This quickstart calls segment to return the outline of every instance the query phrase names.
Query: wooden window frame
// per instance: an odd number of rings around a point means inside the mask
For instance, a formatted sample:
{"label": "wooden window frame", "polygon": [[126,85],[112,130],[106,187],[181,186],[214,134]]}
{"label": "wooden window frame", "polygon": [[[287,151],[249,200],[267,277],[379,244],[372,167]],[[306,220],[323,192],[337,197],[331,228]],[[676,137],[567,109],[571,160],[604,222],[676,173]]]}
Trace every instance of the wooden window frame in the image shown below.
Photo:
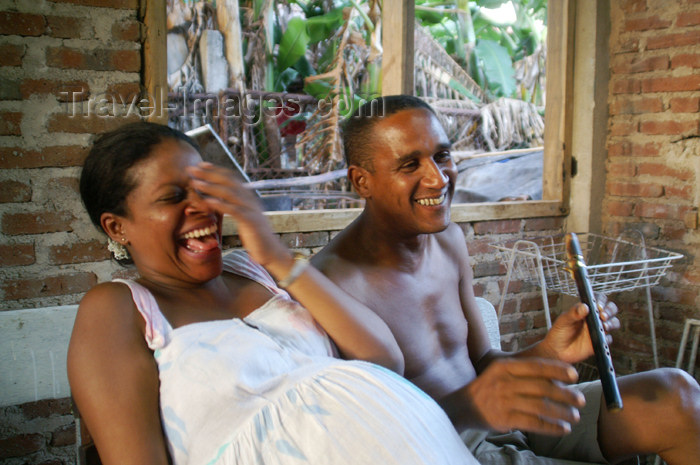
{"label": "wooden window frame", "polygon": [[[496,202],[465,204],[453,204],[451,217],[454,222],[467,222],[542,217],[563,216],[569,213],[573,100],[573,61],[575,18],[575,0],[550,0],[548,7],[547,56],[546,67],[546,92],[543,185],[543,199],[534,201]],[[401,0],[384,0],[385,15],[383,19],[385,27],[390,27],[404,40],[384,42],[384,77],[383,92],[387,94],[398,93],[412,87],[413,59],[413,31],[414,11],[412,3]],[[162,95],[163,89],[167,89],[166,50],[166,0],[141,0],[140,16],[146,27],[143,50],[144,58],[144,84],[148,95]],[[265,212],[275,232],[286,233],[341,230],[360,214],[361,208],[345,209]],[[234,222],[229,218],[225,218],[223,235],[234,235],[236,230]],[[168,122],[161,111],[155,111],[156,121],[163,123]],[[157,105],[163,105],[164,101],[157,101]]]}

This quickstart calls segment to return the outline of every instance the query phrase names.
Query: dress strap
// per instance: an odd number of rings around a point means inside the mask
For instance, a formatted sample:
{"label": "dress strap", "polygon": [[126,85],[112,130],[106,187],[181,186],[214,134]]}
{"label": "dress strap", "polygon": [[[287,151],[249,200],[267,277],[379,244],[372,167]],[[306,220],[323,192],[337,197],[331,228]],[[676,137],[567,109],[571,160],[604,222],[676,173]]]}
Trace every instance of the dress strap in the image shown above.
{"label": "dress strap", "polygon": [[289,294],[284,290],[279,288],[274,280],[264,267],[253,261],[245,250],[237,249],[223,255],[223,266],[225,271],[231,273],[250,279],[264,286],[271,292],[276,295],[284,296],[289,298]]}
{"label": "dress strap", "polygon": [[119,282],[127,285],[131,292],[133,300],[138,310],[144,319],[146,324],[146,333],[145,338],[149,348],[153,350],[160,349],[169,343],[172,327],[162,313],[155,298],[147,288],[132,280],[124,279],[114,279],[113,282]]}

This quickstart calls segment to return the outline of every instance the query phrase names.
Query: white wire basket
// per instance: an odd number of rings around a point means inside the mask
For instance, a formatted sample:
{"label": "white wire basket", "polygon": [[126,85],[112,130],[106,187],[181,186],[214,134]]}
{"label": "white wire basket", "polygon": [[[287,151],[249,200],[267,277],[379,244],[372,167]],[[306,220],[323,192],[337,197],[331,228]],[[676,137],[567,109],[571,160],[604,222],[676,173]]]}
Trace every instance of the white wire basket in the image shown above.
{"label": "white wire basket", "polygon": [[[587,267],[588,275],[594,291],[607,294],[656,285],[671,265],[673,260],[683,258],[682,254],[645,246],[642,236],[639,243],[619,238],[615,239],[591,233],[578,233],[578,238]],[[517,279],[533,283],[545,289],[576,297],[578,296],[577,286],[566,268],[567,258],[565,244],[565,235],[559,235],[491,245],[502,252],[501,258],[508,267],[510,279]]]}

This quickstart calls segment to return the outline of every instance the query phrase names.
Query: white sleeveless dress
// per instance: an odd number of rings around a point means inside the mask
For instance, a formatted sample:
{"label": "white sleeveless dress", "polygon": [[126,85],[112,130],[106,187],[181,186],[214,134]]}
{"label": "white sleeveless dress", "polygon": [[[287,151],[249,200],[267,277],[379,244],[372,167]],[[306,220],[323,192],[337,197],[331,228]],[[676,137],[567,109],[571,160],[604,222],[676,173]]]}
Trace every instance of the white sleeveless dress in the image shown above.
{"label": "white sleeveless dress", "polygon": [[224,256],[224,271],[248,277],[268,288],[275,295],[268,302],[245,318],[197,323],[173,329],[161,313],[153,296],[146,288],[133,281],[117,279],[130,287],[136,305],[146,322],[146,339],[155,356],[160,376],[160,409],[169,449],[175,465],[241,464],[418,465],[476,464],[441,408],[423,392],[396,374],[376,365],[360,361],[346,361],[336,358],[329,338],[307,311],[278,288],[264,269],[250,260],[245,252],[235,251]]}

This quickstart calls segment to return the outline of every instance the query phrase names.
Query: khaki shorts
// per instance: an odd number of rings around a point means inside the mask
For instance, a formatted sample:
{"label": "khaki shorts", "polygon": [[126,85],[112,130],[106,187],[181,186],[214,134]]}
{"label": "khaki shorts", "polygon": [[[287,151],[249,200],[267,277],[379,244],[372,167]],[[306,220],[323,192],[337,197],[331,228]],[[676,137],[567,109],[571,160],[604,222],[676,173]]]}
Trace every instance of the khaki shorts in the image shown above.
{"label": "khaki shorts", "polygon": [[577,384],[575,387],[583,393],[586,399],[586,406],[580,411],[581,419],[573,428],[572,432],[564,436],[548,436],[517,431],[503,434],[476,430],[467,430],[461,433],[461,437],[474,456],[482,463],[492,465],[553,465],[578,464],[585,463],[608,464],[601,453],[597,438],[597,427],[602,395],[602,389],[599,381]]}

